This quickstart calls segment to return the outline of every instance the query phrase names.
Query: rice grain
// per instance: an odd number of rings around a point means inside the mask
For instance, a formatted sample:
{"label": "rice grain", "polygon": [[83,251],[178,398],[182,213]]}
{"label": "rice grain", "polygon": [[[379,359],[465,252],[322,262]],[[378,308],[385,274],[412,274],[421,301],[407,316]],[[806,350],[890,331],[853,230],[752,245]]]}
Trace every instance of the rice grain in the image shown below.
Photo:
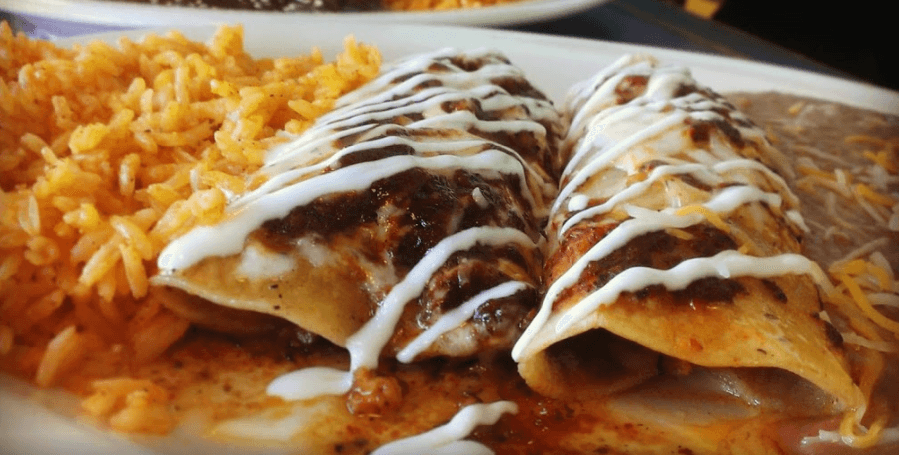
{"label": "rice grain", "polygon": [[[0,368],[44,386],[67,385],[71,377],[93,378],[97,393],[112,398],[85,402],[85,409],[121,430],[160,432],[171,427],[166,391],[157,385],[128,377],[131,367],[154,360],[180,338],[190,325],[152,298],[147,278],[155,272],[155,258],[170,240],[195,225],[219,221],[229,196],[246,191],[262,182],[246,180],[245,176],[260,167],[265,150],[287,139],[278,132],[299,133],[333,105],[335,99],[371,79],[380,69],[378,50],[347,38],[342,55],[327,63],[317,49],[293,58],[255,59],[244,51],[241,27],[221,27],[207,43],[190,41],[178,32],[148,36],[140,41],[121,38],[116,44],[93,42],[68,49],[13,33],[5,22],[0,25],[0,148]],[[91,362],[79,361],[89,345]]]}

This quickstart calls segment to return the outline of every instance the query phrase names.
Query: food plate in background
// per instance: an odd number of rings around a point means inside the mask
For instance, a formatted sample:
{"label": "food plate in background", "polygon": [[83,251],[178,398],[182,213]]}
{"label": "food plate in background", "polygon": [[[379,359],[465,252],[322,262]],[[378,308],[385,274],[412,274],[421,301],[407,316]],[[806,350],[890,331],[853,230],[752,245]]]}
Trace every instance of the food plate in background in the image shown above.
{"label": "food plate in background", "polygon": [[[651,53],[664,62],[690,66],[697,80],[719,91],[777,91],[796,95],[816,97],[891,114],[899,114],[899,93],[860,83],[769,65],[709,55],[607,42],[565,38],[501,31],[438,26],[367,24],[322,19],[299,26],[282,22],[267,24],[247,20],[245,27],[245,48],[256,57],[297,55],[317,45],[328,59],[341,51],[344,37],[352,33],[359,41],[378,46],[387,62],[406,55],[448,47],[467,49],[488,46],[502,51],[553,99],[560,100],[572,83],[587,78],[625,53]],[[0,453],[89,453],[98,454],[145,453],[190,454],[213,450],[219,453],[249,453],[241,449],[214,447],[178,432],[162,439],[138,436],[128,438],[98,430],[91,424],[72,417],[77,401],[57,391],[39,391],[14,379],[0,376]],[[127,31],[59,40],[61,47],[98,39],[112,42],[123,35],[139,40],[148,31]],[[205,40],[213,35],[216,27],[179,28],[191,40]],[[58,0],[59,4],[75,4]],[[0,0],[1,7],[9,0]]]}
{"label": "food plate in background", "polygon": [[557,18],[577,13],[608,1],[604,0],[520,0],[493,6],[435,11],[335,12],[276,12],[198,8],[177,6],[165,6],[109,0],[0,0],[0,9],[12,13],[20,23],[20,27],[33,36],[44,38],[55,38],[100,31],[153,27],[187,27],[207,24],[242,23],[248,26],[294,26],[322,20],[372,21],[398,23],[417,23],[483,26],[513,25]]}

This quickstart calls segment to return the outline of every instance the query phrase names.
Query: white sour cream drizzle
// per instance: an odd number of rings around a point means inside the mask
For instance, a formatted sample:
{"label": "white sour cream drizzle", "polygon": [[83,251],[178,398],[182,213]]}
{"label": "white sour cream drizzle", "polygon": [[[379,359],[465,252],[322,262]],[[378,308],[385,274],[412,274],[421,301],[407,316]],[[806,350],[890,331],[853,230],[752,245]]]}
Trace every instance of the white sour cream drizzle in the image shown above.
{"label": "white sour cream drizzle", "polygon": [[[703,222],[706,218],[697,213],[677,215],[677,208],[667,208],[661,211],[654,211],[633,206],[625,206],[626,211],[632,218],[622,222],[581,256],[576,262],[551,285],[546,294],[545,300],[553,302],[564,289],[576,284],[583,272],[590,263],[602,259],[640,235],[663,230],[667,228],[685,228]],[[727,188],[703,206],[717,213],[726,214],[744,204],[758,200],[768,200],[775,206],[779,204],[779,198],[776,194],[763,192],[754,187],[739,186]]]}
{"label": "white sour cream drizzle", "polygon": [[[512,95],[489,81],[494,80],[524,78],[521,70],[509,64],[496,53],[488,49],[470,51],[465,54],[468,58],[487,62],[474,71],[427,72],[436,61],[459,55],[458,51],[451,49],[443,49],[435,52],[414,57],[399,63],[368,84],[338,100],[336,109],[322,117],[321,121],[342,127],[359,123],[368,118],[378,121],[404,115],[424,114],[425,118],[413,121],[407,127],[442,127],[451,121],[454,127],[465,130],[473,128],[485,132],[516,131],[529,131],[542,134],[546,132],[543,124],[557,123],[559,116],[552,103],[547,100]],[[468,111],[458,111],[447,114],[441,108],[442,103],[475,99],[484,111],[497,111],[516,110],[526,114],[519,119],[515,118],[480,120]],[[439,81],[440,85],[423,89],[418,87],[431,81]]]}
{"label": "white sour cream drizzle", "polygon": [[503,414],[508,413],[516,414],[519,410],[515,403],[507,401],[500,401],[495,403],[485,404],[475,404],[464,407],[446,424],[422,434],[399,440],[389,443],[375,450],[371,455],[409,455],[432,454],[455,455],[463,454],[468,455],[487,455],[495,453],[487,447],[479,443],[461,439],[467,436],[479,425],[491,425],[496,423]]}
{"label": "white sour cream drizzle", "polygon": [[[614,92],[616,87],[625,77],[636,74],[649,75],[655,70],[656,59],[648,55],[632,54],[623,56],[597,73],[592,78],[573,85],[566,103],[571,112],[575,112],[569,134],[569,138],[578,138],[583,135],[585,126],[584,119],[588,120],[602,110],[614,106]],[[590,107],[584,107],[587,102],[592,100]]]}
{"label": "white sour cream drizzle", "polygon": [[327,367],[310,367],[291,372],[278,377],[268,385],[266,391],[268,395],[278,396],[288,401],[310,399],[327,395],[342,395],[351,389],[353,382],[353,375],[345,371]]}
{"label": "white sour cream drizzle", "polygon": [[[793,207],[798,200],[781,177],[760,163],[714,143],[711,151],[687,149],[685,139],[692,121],[727,120],[723,115],[708,109],[727,110],[732,120],[741,118],[733,109],[698,92],[675,98],[678,89],[698,85],[684,68],[655,68],[654,58],[628,55],[592,79],[576,86],[569,98],[569,108],[575,111],[566,144],[575,149],[562,177],[564,184],[551,210],[551,220],[563,217],[557,232],[559,239],[575,225],[618,208],[630,216],[589,249],[549,286],[538,313],[513,348],[512,355],[516,362],[550,319],[554,304],[563,291],[577,283],[589,265],[604,258],[641,235],[673,228],[685,228],[705,221],[705,217],[696,211],[678,215],[678,207],[669,207],[659,211],[627,204],[667,176],[688,174],[712,188],[709,199],[700,205],[714,213],[727,214],[747,204],[761,202],[779,209],[785,200]],[[714,277],[726,279],[744,276],[766,278],[791,274],[808,274],[825,289],[832,287],[827,277],[816,263],[798,254],[782,254],[769,257],[754,257],[729,249],[713,256],[689,259],[667,270],[636,266],[623,271],[601,287],[559,313],[553,331],[561,333],[602,306],[614,303],[622,293],[639,291],[653,285],[661,285],[672,291],[683,289],[699,279]],[[639,171],[639,166],[650,159],[663,160],[648,175],[591,207],[588,201],[590,194],[578,191],[584,184],[616,166],[622,179]],[[642,76],[648,79],[644,93],[626,104],[617,105],[616,87],[629,76]],[[788,220],[801,230],[808,230],[797,210],[784,210]],[[763,138],[760,131],[738,125],[732,125],[746,138]],[[748,174],[773,186],[777,192],[767,192],[757,187]]]}

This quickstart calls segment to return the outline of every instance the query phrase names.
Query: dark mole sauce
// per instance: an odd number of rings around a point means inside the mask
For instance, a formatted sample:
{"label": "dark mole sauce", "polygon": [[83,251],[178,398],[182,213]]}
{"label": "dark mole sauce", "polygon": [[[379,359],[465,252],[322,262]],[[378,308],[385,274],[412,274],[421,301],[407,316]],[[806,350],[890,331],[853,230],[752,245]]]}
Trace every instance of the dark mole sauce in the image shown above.
{"label": "dark mole sauce", "polygon": [[[292,210],[286,217],[267,221],[253,235],[280,252],[290,250],[298,239],[305,238],[325,244],[334,242],[340,252],[350,245],[353,254],[359,254],[374,262],[390,261],[398,276],[405,276],[434,246],[453,233],[480,226],[500,226],[513,228],[537,237],[540,228],[523,197],[518,176],[499,176],[491,180],[464,170],[456,170],[446,174],[436,174],[420,168],[414,168],[375,182],[369,189],[326,196]],[[484,290],[512,280],[520,280],[534,284],[532,288],[509,299],[497,299],[479,309],[471,321],[487,333],[516,330],[515,321],[522,321],[537,304],[536,287],[539,280],[540,255],[527,246],[477,244],[470,248],[453,253],[431,278],[420,296],[406,305],[390,345],[403,346],[446,313]],[[404,154],[409,150],[397,149],[374,149],[370,158],[377,159],[383,155]],[[483,200],[474,201],[474,189],[479,189]],[[379,408],[365,403],[360,409]],[[501,261],[507,265],[503,268],[494,266]]]}
{"label": "dark mole sauce", "polygon": [[[324,242],[341,235],[356,235],[361,226],[373,231],[383,229],[378,225],[380,209],[393,205],[398,214],[392,215],[391,222],[403,226],[403,230],[389,230],[396,233],[383,244],[373,243],[368,246],[375,250],[362,253],[374,257],[380,257],[386,248],[395,266],[408,271],[423,257],[425,253],[453,231],[458,231],[477,226],[505,226],[519,229],[536,237],[538,226],[528,209],[528,205],[521,195],[517,177],[505,176],[499,181],[490,181],[464,170],[457,170],[450,175],[432,174],[420,168],[414,168],[375,182],[368,190],[342,193],[319,198],[306,205],[294,208],[286,217],[266,221],[256,233],[266,244],[279,251],[289,250],[296,239],[313,233]],[[483,208],[471,199],[474,188],[479,189],[487,203]],[[499,207],[517,207],[508,211]],[[375,150],[375,154],[392,152]]]}
{"label": "dark mole sauce", "polygon": [[[531,258],[525,258],[519,250],[512,248],[489,248],[479,245],[471,249],[454,254],[436,274],[433,281],[437,284],[426,291],[426,293],[445,294],[444,302],[439,310],[448,311],[463,303],[485,289],[488,289],[508,281],[510,277],[494,266],[497,260],[506,260],[518,265],[526,271]],[[458,269],[464,269],[464,274]]]}
{"label": "dark mole sauce", "polygon": [[763,279],[759,281],[763,282],[762,283],[770,293],[771,296],[777,301],[783,303],[787,303],[788,299],[785,293],[773,280],[767,279]]}
{"label": "dark mole sauce", "polygon": [[732,303],[736,295],[746,293],[746,288],[737,281],[710,277],[696,280],[682,290],[670,291],[661,285],[651,285],[633,294],[639,299],[644,299],[653,296],[658,296],[657,300],[670,303],[676,306],[704,307],[711,305]]}
{"label": "dark mole sauce", "polygon": [[[531,281],[533,285],[508,297],[495,299],[479,306],[466,324],[473,324],[479,331],[489,334],[521,330],[520,324],[526,324],[536,310],[538,299],[536,285],[540,258],[529,251],[507,246],[491,247],[477,245],[471,249],[453,254],[444,265],[430,279],[428,285],[421,295],[406,305],[389,344],[391,346],[404,346],[422,331],[432,326],[442,316],[477,295],[482,291],[513,280]],[[484,339],[479,349],[489,349],[490,339]],[[509,264],[502,270],[494,266],[500,260]],[[508,270],[512,264],[517,270],[517,274]]]}
{"label": "dark mole sauce", "polygon": [[[669,269],[688,259],[713,256],[722,251],[736,249],[736,243],[723,232],[707,224],[701,224],[684,228],[685,231],[693,235],[693,239],[685,240],[671,235],[664,231],[655,231],[636,237],[626,244],[598,261],[591,262],[585,269],[577,283],[565,290],[557,301],[562,301],[572,295],[583,295],[603,286],[620,273],[632,267],[647,267],[663,270]],[[696,281],[683,290],[670,292],[660,285],[654,285],[637,292],[637,298],[643,298],[651,295],[671,294],[665,300],[677,305],[731,302],[735,295],[745,291],[737,281],[714,278],[707,278]],[[587,245],[592,244],[590,239],[585,238]],[[583,234],[577,234],[575,228],[570,231],[583,237]],[[557,253],[570,256],[571,252]],[[551,257],[550,261],[559,260]]]}
{"label": "dark mole sauce", "polygon": [[415,155],[415,148],[406,144],[396,144],[381,147],[362,150],[349,154],[343,156],[337,161],[338,167],[345,167],[360,163],[379,160],[397,156],[404,156]]}

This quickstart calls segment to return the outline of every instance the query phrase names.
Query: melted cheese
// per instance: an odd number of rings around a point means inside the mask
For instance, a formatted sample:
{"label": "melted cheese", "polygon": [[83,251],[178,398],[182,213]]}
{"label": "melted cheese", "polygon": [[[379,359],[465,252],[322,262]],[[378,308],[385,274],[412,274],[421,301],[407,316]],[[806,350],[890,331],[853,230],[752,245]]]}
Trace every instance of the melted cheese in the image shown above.
{"label": "melted cheese", "polygon": [[236,271],[241,278],[262,279],[279,276],[292,270],[295,265],[293,261],[289,256],[275,253],[268,252],[253,245],[251,245],[242,252],[241,261]]}

